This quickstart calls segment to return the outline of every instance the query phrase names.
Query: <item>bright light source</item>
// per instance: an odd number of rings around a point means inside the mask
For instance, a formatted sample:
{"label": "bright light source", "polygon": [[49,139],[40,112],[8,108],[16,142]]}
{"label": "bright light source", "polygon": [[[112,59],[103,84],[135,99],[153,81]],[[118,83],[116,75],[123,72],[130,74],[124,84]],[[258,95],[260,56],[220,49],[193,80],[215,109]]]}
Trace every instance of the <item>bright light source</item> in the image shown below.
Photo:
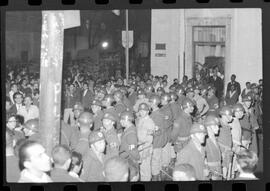
{"label": "bright light source", "polygon": [[102,48],[104,48],[104,49],[108,47],[109,43],[105,41],[106,42],[102,42]]}

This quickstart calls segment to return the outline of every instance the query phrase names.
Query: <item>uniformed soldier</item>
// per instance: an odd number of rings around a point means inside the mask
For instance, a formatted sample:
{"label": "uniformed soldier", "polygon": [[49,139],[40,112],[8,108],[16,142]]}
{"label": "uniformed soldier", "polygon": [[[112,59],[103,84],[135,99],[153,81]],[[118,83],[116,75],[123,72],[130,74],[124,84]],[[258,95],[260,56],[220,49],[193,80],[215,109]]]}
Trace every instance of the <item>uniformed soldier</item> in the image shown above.
{"label": "uniformed soldier", "polygon": [[156,126],[153,121],[150,117],[149,115],[149,111],[150,109],[148,105],[144,103],[139,104],[138,119],[136,125],[137,129],[138,141],[139,147],[138,147],[140,155],[140,180],[143,181],[150,181],[151,179],[151,163],[153,147],[152,148],[153,136],[155,129],[156,131]]}
{"label": "uniformed soldier", "polygon": [[243,117],[239,119],[242,129],[242,145],[244,148],[249,149],[251,143],[253,132],[251,123],[250,116],[248,112],[248,110],[251,106],[252,98],[249,96],[244,96],[242,99],[244,111],[244,115]]}
{"label": "uniformed soldier", "polygon": [[116,111],[116,114],[119,115],[124,111],[128,108],[127,107],[123,102],[123,97],[124,97],[121,91],[119,90],[117,91],[115,91],[113,95],[114,97],[114,101],[115,99],[116,103],[114,107]]}
{"label": "uniformed soldier", "polygon": [[171,98],[170,105],[173,115],[173,121],[175,121],[179,116],[182,111],[181,105],[179,104],[178,104],[177,100],[178,102],[178,97],[176,93],[175,92],[171,92],[170,95]]}
{"label": "uniformed soldier", "polygon": [[103,174],[104,164],[106,160],[104,153],[105,149],[105,139],[103,133],[99,131],[94,131],[89,134],[88,139],[89,144],[88,147],[88,151],[84,161],[83,170],[82,174],[81,174],[80,178],[86,182],[100,182],[105,181],[105,178]]}
{"label": "uniformed soldier", "polygon": [[183,101],[186,99],[185,95],[185,91],[183,87],[182,86],[178,86],[176,90],[177,95],[178,97],[177,101],[180,106],[182,106]]}
{"label": "uniformed soldier", "polygon": [[207,132],[205,128],[202,124],[196,123],[194,124],[193,124],[190,130],[190,135],[191,139],[189,142],[177,155],[176,165],[183,164],[189,164],[194,167],[196,175],[197,180],[208,180],[207,176],[209,175],[209,172],[205,163],[205,150],[203,146],[201,145],[205,144],[205,140],[206,138]]}
{"label": "uniformed soldier", "polygon": [[168,142],[168,136],[167,132],[165,128],[165,121],[164,116],[159,107],[159,106],[161,102],[160,98],[158,95],[154,95],[152,96],[151,96],[149,101],[152,109],[152,112],[150,116],[152,120],[153,120],[156,127],[156,130],[153,136],[153,151],[151,168],[152,170],[152,179],[153,181],[157,181],[161,180],[161,173],[164,154],[163,156],[162,150]]}
{"label": "uniformed soldier", "polygon": [[108,157],[109,158],[116,156],[118,156],[119,152],[120,141],[115,127],[116,127],[116,120],[117,120],[114,115],[109,112],[105,112],[103,116],[102,123],[101,131],[102,131],[105,137],[106,143],[106,154]]}
{"label": "uniformed soldier", "polygon": [[[121,137],[121,142],[119,154],[121,158],[125,159],[128,161],[129,165],[134,167],[136,171],[139,169],[139,165],[138,163],[140,159],[140,156],[138,150],[138,143],[137,132],[136,128],[134,124],[134,117],[133,113],[129,111],[124,111],[126,112],[121,113],[120,118],[120,123],[124,129],[124,131]],[[129,174],[133,174],[135,173],[131,173]],[[132,179],[133,177],[129,178]],[[136,176],[136,175],[137,174],[133,175]]]}
{"label": "uniformed soldier", "polygon": [[251,142],[250,146],[250,150],[251,150],[257,154],[258,156],[258,152],[257,135],[257,130],[259,129],[258,120],[257,122],[257,117],[255,115],[254,108],[252,106],[252,98],[249,96],[247,96],[242,98],[243,105],[245,109],[247,117],[249,118],[249,122],[251,126],[252,134]]}
{"label": "uniformed soldier", "polygon": [[162,174],[162,179],[164,179],[168,178],[166,174],[164,174],[169,172],[169,165],[173,163],[174,163],[176,156],[174,149],[172,148],[172,144],[170,139],[170,135],[172,130],[174,118],[173,117],[173,113],[169,103],[171,99],[170,94],[168,93],[164,93],[161,97],[161,106],[162,106],[160,110],[163,114],[164,120],[164,127],[167,132],[166,134],[168,135],[168,143],[162,149],[163,161],[162,165],[163,171],[165,171],[166,172]]}
{"label": "uniformed soldier", "polygon": [[232,149],[232,139],[231,128],[230,124],[233,120],[233,116],[232,109],[230,106],[224,106],[220,111],[219,113],[221,117],[220,119],[221,129],[220,127],[220,132],[218,138],[218,142],[221,150],[222,156],[222,165],[223,169],[222,170],[223,174],[223,178],[228,179],[230,179],[231,175],[232,161],[233,154]]}
{"label": "uniformed soldier", "polygon": [[206,128],[208,133],[208,137],[206,140],[206,144],[205,148],[206,152],[206,159],[208,168],[210,171],[210,177],[208,177],[212,180],[222,180],[222,172],[221,159],[222,161],[221,155],[221,151],[219,145],[217,141],[217,137],[219,134],[219,119],[214,115],[208,115],[204,121],[204,125]]}
{"label": "uniformed soldier", "polygon": [[182,106],[183,112],[181,112],[179,117],[174,121],[173,128],[171,134],[171,140],[174,145],[175,152],[178,153],[179,153],[181,149],[183,149],[184,146],[187,145],[190,139],[190,130],[192,126],[192,120],[191,113],[193,113],[194,107],[194,103],[189,99],[185,99],[183,102]]}
{"label": "uniformed soldier", "polygon": [[94,119],[94,130],[100,130],[100,129],[102,126],[102,119],[103,115],[102,106],[102,102],[98,100],[93,100],[92,104],[91,105],[91,109],[93,113]]}
{"label": "uniformed soldier", "polygon": [[149,85],[146,86],[145,89],[146,98],[149,99],[154,93],[154,87],[153,86],[149,84]]}
{"label": "uniformed soldier", "polygon": [[80,153],[81,155],[82,153],[83,161],[85,159],[88,149],[89,151],[88,137],[91,131],[91,129],[93,125],[94,121],[93,120],[93,116],[91,113],[87,112],[82,112],[84,113],[81,113],[78,119],[78,124],[80,129],[80,133],[78,142],[75,148],[75,151]]}
{"label": "uniformed soldier", "polygon": [[138,110],[138,106],[142,103],[146,103],[149,104],[149,99],[146,98],[146,95],[144,91],[140,89],[139,91],[138,89],[138,98],[135,103],[134,107],[133,105],[133,109],[137,114]]}

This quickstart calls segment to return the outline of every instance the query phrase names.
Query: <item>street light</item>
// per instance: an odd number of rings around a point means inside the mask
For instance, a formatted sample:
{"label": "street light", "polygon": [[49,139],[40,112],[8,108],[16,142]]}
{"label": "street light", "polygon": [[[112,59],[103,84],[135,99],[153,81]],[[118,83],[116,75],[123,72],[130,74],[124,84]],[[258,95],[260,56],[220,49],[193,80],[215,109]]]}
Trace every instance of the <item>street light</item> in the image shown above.
{"label": "street light", "polygon": [[104,49],[108,48],[109,44],[107,41],[103,41],[105,42],[101,42],[103,43],[101,44],[103,49]]}

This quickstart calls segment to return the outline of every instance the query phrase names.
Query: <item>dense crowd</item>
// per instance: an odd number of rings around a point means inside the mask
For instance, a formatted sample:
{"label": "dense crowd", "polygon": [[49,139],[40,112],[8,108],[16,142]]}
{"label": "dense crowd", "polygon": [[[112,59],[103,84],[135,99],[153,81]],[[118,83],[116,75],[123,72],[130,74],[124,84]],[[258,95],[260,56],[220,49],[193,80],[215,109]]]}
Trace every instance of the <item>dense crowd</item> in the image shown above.
{"label": "dense crowd", "polygon": [[8,182],[91,182],[114,181],[171,181],[256,179],[254,174],[258,161],[258,153],[257,135],[262,129],[262,79],[257,83],[246,82],[246,87],[242,90],[234,74],[225,91],[223,77],[215,67],[208,71],[197,72],[194,78],[189,79],[185,75],[180,83],[178,79],[173,79],[173,84],[168,85],[168,76],[154,76],[150,74],[139,75],[132,72],[128,80],[123,79],[120,74],[105,80],[99,79],[95,80],[75,66],[68,69],[63,78],[62,113],[60,136],[59,144],[48,154],[41,142],[41,136],[39,126],[39,93],[40,87],[39,76],[29,73],[25,68],[17,70],[9,70],[6,83],[6,165]]}

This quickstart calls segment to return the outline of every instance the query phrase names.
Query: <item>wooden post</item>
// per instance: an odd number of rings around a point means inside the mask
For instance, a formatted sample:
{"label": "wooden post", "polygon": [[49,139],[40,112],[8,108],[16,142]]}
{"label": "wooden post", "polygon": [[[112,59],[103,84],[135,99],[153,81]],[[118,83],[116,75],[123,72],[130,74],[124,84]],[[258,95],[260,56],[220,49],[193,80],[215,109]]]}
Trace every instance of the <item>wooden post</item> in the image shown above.
{"label": "wooden post", "polygon": [[40,93],[40,131],[41,133],[43,146],[46,148],[48,154],[50,155],[53,147],[59,143],[60,116],[61,96],[62,71],[63,57],[63,51],[64,17],[64,11],[42,11],[42,24],[41,47],[41,56],[40,79],[41,90]]}

